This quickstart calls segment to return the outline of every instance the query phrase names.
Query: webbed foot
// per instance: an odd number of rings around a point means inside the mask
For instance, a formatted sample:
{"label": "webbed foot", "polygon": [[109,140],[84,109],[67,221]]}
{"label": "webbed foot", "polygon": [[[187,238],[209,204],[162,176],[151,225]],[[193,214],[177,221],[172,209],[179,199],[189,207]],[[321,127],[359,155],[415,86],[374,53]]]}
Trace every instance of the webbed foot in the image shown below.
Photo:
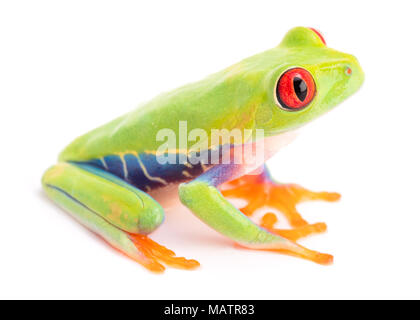
{"label": "webbed foot", "polygon": [[[331,255],[322,253],[308,249],[296,243],[295,240],[312,233],[325,231],[325,224],[310,225],[302,219],[301,228],[290,230],[274,229],[277,218],[274,214],[267,214],[263,220],[264,227],[259,226],[240,211],[231,203],[224,198],[218,186],[223,190],[223,177],[228,173],[234,176],[236,171],[242,167],[227,165],[220,165],[212,168],[196,179],[187,183],[181,184],[179,188],[180,201],[191,210],[194,214],[211,227],[234,241],[238,246],[254,250],[260,250],[271,251],[294,256],[309,260],[324,265],[332,263],[333,259]],[[263,200],[261,204],[254,207],[265,206],[266,194],[262,193],[263,197],[257,197],[253,187],[259,184],[247,185],[248,180],[244,182],[244,177],[228,184],[232,187],[222,192],[226,195],[249,195],[259,203]],[[248,179],[257,179],[255,176]]]}
{"label": "webbed foot", "polygon": [[145,259],[141,262],[145,267],[154,272],[163,272],[166,268],[159,262],[161,262],[171,267],[182,269],[194,269],[200,266],[199,262],[195,260],[191,259],[187,259],[183,257],[176,257],[174,252],[159,244],[152,240],[148,237],[144,235],[130,234],[129,236],[138,250],[143,254]]}
{"label": "webbed foot", "polygon": [[297,210],[296,206],[300,203],[313,200],[320,200],[332,202],[340,199],[340,194],[333,192],[313,192],[295,184],[281,184],[273,181],[266,171],[260,175],[247,175],[228,183],[223,186],[222,193],[225,197],[239,198],[248,200],[248,204],[239,210],[249,217],[257,210],[263,207],[270,207],[282,212],[292,228],[300,228],[296,232],[307,235],[322,232],[326,230],[326,225],[322,223],[311,225],[305,220]]}
{"label": "webbed foot", "polygon": [[292,241],[296,241],[300,239],[308,236],[314,234],[322,233],[326,231],[327,227],[325,223],[308,224],[298,227],[291,229],[279,229],[274,227],[278,220],[277,216],[273,213],[270,212],[265,214],[261,220],[261,226],[266,229],[273,233],[277,234],[283,237]]}

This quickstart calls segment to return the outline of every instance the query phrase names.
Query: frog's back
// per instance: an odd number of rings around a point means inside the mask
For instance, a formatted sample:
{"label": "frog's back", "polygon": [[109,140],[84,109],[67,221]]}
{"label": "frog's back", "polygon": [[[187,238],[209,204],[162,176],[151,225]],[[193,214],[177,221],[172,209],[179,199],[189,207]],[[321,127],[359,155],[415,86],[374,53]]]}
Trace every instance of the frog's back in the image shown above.
{"label": "frog's back", "polygon": [[[140,188],[146,190],[155,186],[163,186],[172,182],[180,182],[194,178],[209,167],[205,165],[180,162],[176,164],[160,164],[156,156],[158,148],[163,144],[156,138],[160,129],[170,129],[175,133],[175,137],[179,137],[180,120],[188,124],[188,132],[197,128],[205,131],[209,137],[212,129],[252,128],[254,124],[254,116],[257,104],[249,100],[250,89],[255,85],[254,80],[247,82],[244,77],[232,78],[232,68],[212,75],[202,80],[162,94],[136,109],[76,139],[60,155],[58,160],[92,165],[108,171],[130,182]],[[187,141],[189,148],[196,141]]]}
{"label": "frog's back", "polygon": [[[150,102],[76,139],[60,154],[59,160],[83,165],[94,166],[117,176],[144,191],[148,191],[174,183],[179,183],[193,179],[209,168],[205,163],[193,164],[187,161],[178,159],[173,163],[162,164],[158,157],[157,151],[162,142],[155,139],[160,129],[172,129],[178,137],[179,120],[187,121],[189,130],[194,128],[193,124],[200,126],[202,117],[210,119],[215,117],[210,113],[219,108],[205,108],[204,102],[208,102],[205,90],[200,90],[201,95],[195,95],[195,100],[191,96],[186,100],[183,94],[189,95],[187,86],[157,97]],[[203,104],[202,111],[198,114],[193,104]],[[208,122],[208,128],[215,126],[215,122]],[[174,157],[181,157],[176,148]],[[226,119],[224,113],[220,112],[222,119]],[[221,122],[220,127],[226,127],[225,123]],[[202,130],[207,128],[203,125]],[[198,100],[203,99],[203,103]]]}
{"label": "frog's back", "polygon": [[59,161],[84,161],[124,152],[138,152],[155,151],[163,143],[155,138],[161,129],[169,129],[174,131],[178,138],[179,121],[185,121],[188,125],[188,131],[198,128],[205,130],[210,137],[211,129],[223,128],[230,129],[238,127],[242,128],[252,125],[255,110],[250,110],[257,105],[249,104],[244,106],[245,95],[234,93],[242,90],[247,93],[250,89],[243,80],[238,82],[240,88],[233,89],[225,84],[225,75],[221,72],[212,75],[202,80],[159,95],[147,103],[128,113],[76,139],[60,154]]}
{"label": "frog's back", "polygon": [[69,162],[87,168],[94,167],[113,174],[129,183],[146,192],[175,183],[180,183],[193,179],[208,169],[207,165],[200,163],[193,164],[183,155],[176,152],[167,157],[176,160],[169,163],[163,163],[156,150],[157,149],[153,142],[156,141],[155,135],[157,122],[149,121],[150,115],[148,110],[140,108],[86,134],[78,138],[67,147],[60,155],[59,160]]}
{"label": "frog's back", "polygon": [[89,132],[77,138],[62,151],[59,157],[59,161],[87,161],[108,156],[122,153],[152,151],[156,150],[156,134],[159,127],[165,127],[170,124],[166,124],[159,122],[158,113],[163,112],[159,106],[148,104],[140,107],[112,121]]}

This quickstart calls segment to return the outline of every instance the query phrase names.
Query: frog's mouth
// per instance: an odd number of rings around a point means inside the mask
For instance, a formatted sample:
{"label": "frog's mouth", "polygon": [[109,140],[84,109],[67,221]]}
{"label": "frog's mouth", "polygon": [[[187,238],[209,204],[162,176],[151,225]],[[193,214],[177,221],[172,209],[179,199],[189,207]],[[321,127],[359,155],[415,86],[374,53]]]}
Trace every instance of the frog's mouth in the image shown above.
{"label": "frog's mouth", "polygon": [[329,111],[347,99],[352,95],[358,90],[362,83],[356,87],[353,83],[349,81],[345,82],[340,81],[332,86],[322,99],[322,104],[319,109],[325,110],[322,112],[327,112]]}
{"label": "frog's mouth", "polygon": [[321,101],[320,109],[327,111],[333,108],[356,92],[362,85],[364,81],[364,74],[362,69],[356,58],[352,57],[342,61],[333,68],[329,67],[321,67],[319,71],[328,71],[329,77],[333,77],[336,81],[329,89],[323,97],[320,97]]}

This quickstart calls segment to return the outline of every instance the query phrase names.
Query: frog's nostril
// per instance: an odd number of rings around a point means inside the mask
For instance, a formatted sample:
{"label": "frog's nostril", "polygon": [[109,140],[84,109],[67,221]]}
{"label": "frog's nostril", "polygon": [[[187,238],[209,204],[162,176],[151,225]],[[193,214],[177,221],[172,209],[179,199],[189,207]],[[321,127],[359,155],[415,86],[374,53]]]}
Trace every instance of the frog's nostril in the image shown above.
{"label": "frog's nostril", "polygon": [[352,73],[353,72],[351,68],[349,67],[348,66],[345,70],[346,75],[350,76]]}

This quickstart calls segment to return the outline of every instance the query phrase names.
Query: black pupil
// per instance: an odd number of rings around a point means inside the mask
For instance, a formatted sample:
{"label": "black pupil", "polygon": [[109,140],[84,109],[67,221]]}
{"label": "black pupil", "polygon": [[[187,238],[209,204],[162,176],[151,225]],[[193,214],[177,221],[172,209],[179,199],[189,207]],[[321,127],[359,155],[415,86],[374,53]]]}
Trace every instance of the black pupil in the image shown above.
{"label": "black pupil", "polygon": [[307,86],[304,80],[299,77],[295,77],[293,80],[294,89],[297,96],[299,100],[303,102],[305,99],[307,95]]}

